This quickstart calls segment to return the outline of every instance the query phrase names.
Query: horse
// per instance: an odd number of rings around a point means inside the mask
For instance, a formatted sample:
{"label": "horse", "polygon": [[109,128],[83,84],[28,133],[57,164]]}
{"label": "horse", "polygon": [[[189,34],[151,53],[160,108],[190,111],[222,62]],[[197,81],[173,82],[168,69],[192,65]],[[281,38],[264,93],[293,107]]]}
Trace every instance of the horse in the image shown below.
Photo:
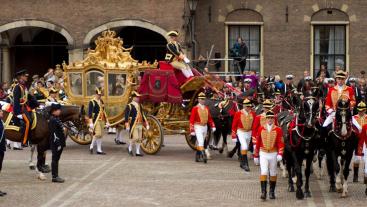
{"label": "horse", "polygon": [[215,107],[218,112],[213,118],[215,124],[216,130],[214,133],[214,142],[216,147],[222,137],[222,145],[219,149],[219,153],[223,153],[224,151],[225,155],[228,151],[227,142],[227,138],[228,134],[230,134],[232,126],[233,117],[235,113],[238,109],[237,104],[235,101],[231,100],[225,100],[216,105]]}
{"label": "horse", "polygon": [[[290,192],[294,192],[293,181],[292,176],[292,169],[297,176],[297,180],[296,187],[297,187],[296,194],[297,199],[302,199],[305,197],[311,197],[311,193],[309,187],[309,179],[311,172],[311,165],[313,161],[315,149],[316,149],[318,141],[318,131],[315,127],[315,123],[316,124],[319,105],[318,99],[312,96],[308,96],[301,100],[297,111],[292,122],[289,125],[288,132],[288,136],[285,140],[286,148],[285,152],[284,157],[286,161],[287,170],[289,175],[288,180],[288,189]],[[303,192],[302,188],[303,184],[302,173],[302,165],[304,160],[306,160],[305,175],[305,191]]]}
{"label": "horse", "polygon": [[347,181],[349,174],[349,168],[358,139],[356,135],[352,129],[352,113],[350,109],[350,99],[339,99],[336,106],[335,119],[330,131],[329,130],[327,140],[326,159],[330,185],[330,192],[337,192],[342,193],[341,196],[342,198],[347,197],[348,190],[348,186]]}
{"label": "horse", "polygon": [[[39,174],[38,178],[44,181],[45,177],[43,173],[44,169],[43,168],[45,164],[45,153],[49,147],[49,140],[50,134],[48,126],[48,122],[50,107],[46,107],[43,109],[37,109],[35,113],[32,113],[36,116],[33,118],[36,123],[34,129],[30,130],[28,140],[32,145],[37,145],[37,165],[36,169]],[[83,123],[85,123],[84,118],[84,107],[75,106],[69,105],[63,105],[61,108],[61,113],[60,118],[62,122],[73,122],[78,128],[82,128]],[[22,130],[5,129],[4,136],[7,139],[16,142],[23,142],[23,134]],[[7,120],[10,113],[5,111],[4,112],[4,120]],[[34,149],[32,146],[31,153],[31,163],[33,155]]]}

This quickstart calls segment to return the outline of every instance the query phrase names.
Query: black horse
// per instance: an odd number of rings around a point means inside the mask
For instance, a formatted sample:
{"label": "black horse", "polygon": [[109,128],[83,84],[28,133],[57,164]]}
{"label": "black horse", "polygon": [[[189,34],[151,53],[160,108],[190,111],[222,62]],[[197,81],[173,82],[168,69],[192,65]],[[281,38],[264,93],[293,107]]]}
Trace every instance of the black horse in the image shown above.
{"label": "black horse", "polygon": [[336,111],[335,116],[335,122],[327,129],[331,129],[328,134],[327,140],[327,166],[328,172],[330,179],[330,192],[337,192],[342,193],[341,197],[346,197],[348,192],[348,188],[347,181],[349,174],[349,167],[353,156],[353,152],[358,141],[356,134],[352,131],[352,113],[350,109],[350,103],[349,99],[340,99],[337,103]]}
{"label": "black horse", "polygon": [[[295,113],[294,119],[289,125],[288,132],[288,136],[285,140],[285,151],[284,158],[286,161],[287,170],[289,175],[289,186],[288,190],[291,192],[294,192],[294,187],[292,178],[293,170],[297,177],[297,180],[296,187],[297,185],[296,196],[298,199],[302,199],[306,196],[307,197],[311,197],[311,193],[309,187],[309,179],[311,172],[311,166],[313,159],[315,150],[317,146],[318,138],[318,132],[315,126],[319,109],[319,104],[318,99],[312,96],[309,96],[299,101],[296,114]],[[302,164],[305,159],[306,161],[305,175],[306,179],[305,186],[305,191],[303,192],[302,188],[303,184],[302,173]]]}
{"label": "black horse", "polygon": [[219,116],[218,116],[216,121],[214,121],[216,126],[216,132],[214,132],[215,143],[218,144],[220,140],[221,136],[223,140],[222,143],[222,147],[219,148],[219,152],[221,153],[225,152],[226,153],[228,152],[227,141],[227,135],[231,133],[232,123],[234,115],[234,113],[238,110],[237,103],[232,100],[228,100],[220,103],[222,105],[219,109]]}

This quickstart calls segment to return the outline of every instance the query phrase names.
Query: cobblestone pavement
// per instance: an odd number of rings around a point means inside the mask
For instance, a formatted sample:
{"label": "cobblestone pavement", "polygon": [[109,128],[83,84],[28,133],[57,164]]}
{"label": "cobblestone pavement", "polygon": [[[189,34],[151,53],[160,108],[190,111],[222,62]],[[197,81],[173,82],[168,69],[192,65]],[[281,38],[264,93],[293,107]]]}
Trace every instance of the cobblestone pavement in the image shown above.
{"label": "cobblestone pavement", "polygon": [[[300,201],[295,198],[295,194],[287,192],[287,180],[279,177],[276,191],[277,199],[264,202],[260,201],[259,169],[251,163],[251,173],[246,173],[240,169],[236,158],[228,159],[214,151],[213,159],[206,164],[194,162],[194,153],[186,144],[183,136],[165,136],[165,146],[158,155],[141,157],[129,157],[126,150],[126,145],[118,146],[114,144],[112,134],[104,139],[104,150],[108,154],[104,156],[90,155],[87,146],[78,145],[69,141],[62,155],[60,165],[60,175],[66,179],[66,183],[60,184],[51,183],[50,173],[46,181],[41,181],[36,178],[35,172],[28,169],[29,148],[22,151],[7,150],[3,170],[0,175],[0,188],[9,194],[5,197],[0,197],[0,207],[38,206],[47,207],[71,207],[130,206],[138,207],[147,206],[247,206],[326,206],[365,206],[367,201],[364,191],[365,187],[362,183],[362,175],[360,172],[360,183],[352,183],[349,177],[349,198],[341,199],[337,193],[329,193],[327,179],[318,180],[312,174],[311,183],[311,189],[313,197]],[[50,162],[51,153],[48,151],[48,162]]]}

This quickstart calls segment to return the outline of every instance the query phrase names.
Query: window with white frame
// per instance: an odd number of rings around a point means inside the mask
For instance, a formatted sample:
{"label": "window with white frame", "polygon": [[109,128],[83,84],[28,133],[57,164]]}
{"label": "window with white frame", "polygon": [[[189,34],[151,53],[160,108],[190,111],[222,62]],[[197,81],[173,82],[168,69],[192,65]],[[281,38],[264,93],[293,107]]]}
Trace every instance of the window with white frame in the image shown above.
{"label": "window with white frame", "polygon": [[[245,70],[253,70],[260,73],[260,66],[261,38],[261,25],[228,25],[228,50],[229,48],[228,54],[233,54],[232,50],[239,37],[243,39],[247,46],[248,50],[248,54],[246,62]],[[240,67],[237,60],[229,61],[228,68],[230,72],[234,72],[238,73],[240,71]],[[232,58],[234,57],[229,57]]]}
{"label": "window with white frame", "polygon": [[314,62],[313,60],[314,66],[314,76],[318,76],[322,64],[326,68],[331,77],[336,66],[340,66],[342,69],[346,69],[346,25],[314,25],[314,56],[313,54]]}

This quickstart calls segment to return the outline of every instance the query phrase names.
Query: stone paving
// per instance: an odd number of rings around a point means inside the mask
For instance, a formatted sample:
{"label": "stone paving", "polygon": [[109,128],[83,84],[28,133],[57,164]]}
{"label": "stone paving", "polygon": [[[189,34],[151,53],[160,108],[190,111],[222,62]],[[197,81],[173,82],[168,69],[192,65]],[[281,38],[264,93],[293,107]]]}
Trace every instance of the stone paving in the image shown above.
{"label": "stone paving", "polygon": [[[327,207],[334,206],[366,206],[367,199],[364,193],[365,187],[362,183],[362,176],[360,172],[360,183],[351,183],[351,176],[349,180],[349,197],[344,199],[340,198],[338,193],[328,193],[328,182],[326,178],[318,181],[313,174],[311,180],[311,189],[313,197],[303,200],[297,200],[294,193],[287,192],[287,180],[279,177],[276,193],[278,199],[264,202],[260,201],[259,168],[250,163],[251,172],[247,173],[240,169],[236,158],[230,159],[225,157],[217,152],[213,152],[213,160],[209,160],[208,164],[194,163],[194,153],[186,144],[183,136],[165,136],[166,143],[159,154],[153,156],[135,157],[129,157],[126,150],[126,146],[118,146],[114,144],[112,135],[108,135],[104,142],[104,151],[108,154],[104,156],[90,155],[87,146],[77,145],[69,140],[61,158],[60,167],[60,175],[67,180],[62,184],[52,184],[49,173],[47,181],[41,181],[36,178],[36,172],[28,169],[29,148],[22,151],[7,150],[3,170],[0,175],[0,188],[9,194],[5,197],[0,197],[0,207],[40,206],[45,207],[73,207],[132,206],[136,207],[151,206],[252,206],[323,206]],[[52,153],[48,151],[48,163]]]}

